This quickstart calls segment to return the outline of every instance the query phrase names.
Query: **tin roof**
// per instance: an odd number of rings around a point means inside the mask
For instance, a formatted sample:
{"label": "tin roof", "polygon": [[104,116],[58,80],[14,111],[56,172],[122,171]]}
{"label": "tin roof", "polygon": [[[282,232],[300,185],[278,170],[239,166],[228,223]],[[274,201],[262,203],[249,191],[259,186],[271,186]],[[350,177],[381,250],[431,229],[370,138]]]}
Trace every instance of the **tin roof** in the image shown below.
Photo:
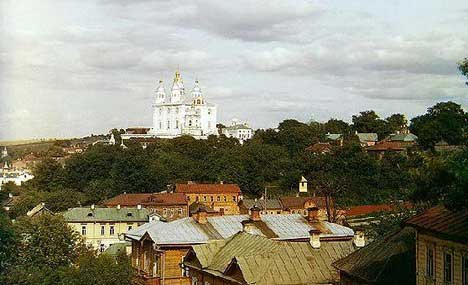
{"label": "tin roof", "polygon": [[410,226],[398,231],[390,233],[381,239],[375,241],[366,246],[335,262],[333,266],[351,276],[356,277],[370,284],[415,284],[415,231]]}
{"label": "tin roof", "polygon": [[360,142],[376,142],[378,140],[378,136],[377,133],[358,133],[356,134],[358,137]]}
{"label": "tin roof", "polygon": [[186,184],[176,184],[175,193],[196,194],[218,194],[231,193],[240,194],[241,190],[237,184],[205,184],[190,183]]}
{"label": "tin roof", "polygon": [[328,133],[330,134],[326,134],[326,138],[330,140],[337,140],[341,138],[342,138],[343,135],[342,134]]}
{"label": "tin roof", "polygon": [[249,209],[256,205],[262,210],[264,210],[266,205],[267,210],[268,209],[273,210],[280,210],[282,209],[282,205],[280,200],[278,199],[266,199],[268,200],[262,199],[257,199],[259,200],[251,199],[243,199],[240,201],[240,205],[244,206],[245,208]]}
{"label": "tin roof", "polygon": [[[224,216],[208,216],[206,224],[201,224],[191,217],[184,218],[167,223],[159,222],[153,222],[145,224],[128,232],[127,237],[138,240],[147,232],[151,239],[157,244],[190,244],[205,243],[210,240],[225,239],[230,237],[242,230],[242,226],[241,222],[249,219],[249,215],[226,215]],[[337,224],[321,221],[314,224],[308,222],[305,218],[298,214],[285,214],[283,215],[261,215],[261,222],[255,222],[254,225],[258,234],[281,240],[285,240],[306,239],[310,237],[309,231],[313,229],[320,229],[322,238],[336,238],[349,239],[355,234],[352,229]]]}
{"label": "tin roof", "polygon": [[114,197],[107,200],[103,202],[103,205],[108,206],[115,206],[120,205],[123,207],[136,207],[137,205],[152,206],[152,207],[157,206],[185,205],[187,204],[186,196],[182,193],[132,193],[128,194],[124,193]]}
{"label": "tin roof", "polygon": [[410,142],[415,142],[418,138],[417,136],[411,133],[403,133],[399,134],[394,134],[390,135],[389,140],[392,141]]}
{"label": "tin roof", "polygon": [[149,211],[144,208],[140,209],[134,208],[123,208],[119,209],[115,208],[101,208],[97,207],[93,209],[89,207],[81,207],[77,208],[72,208],[62,213],[63,216],[67,222],[147,222],[149,219]]}
{"label": "tin roof", "polygon": [[[322,243],[320,249],[313,249],[308,242],[292,242],[276,241],[263,237],[241,232],[224,241],[200,245],[195,245],[183,263],[190,266],[199,266],[194,262],[198,260],[202,270],[218,276],[239,281],[239,277],[248,284],[326,284],[333,283],[337,278],[336,270],[331,265],[334,261],[345,256],[355,250],[351,240]],[[236,275],[232,268],[240,270],[241,276]]]}
{"label": "tin roof", "polygon": [[315,197],[281,197],[280,200],[283,206],[283,208],[295,209],[296,208],[304,208],[305,203],[309,201],[312,201],[315,205],[315,206],[320,208],[324,208],[326,205],[325,197],[322,197],[319,196]]}
{"label": "tin roof", "polygon": [[439,234],[449,239],[451,239],[465,243],[468,243],[467,236],[468,238],[468,210],[452,211],[442,206],[437,206],[427,210],[422,213],[411,218],[406,221],[406,225],[412,226],[419,230],[425,230],[437,234]]}

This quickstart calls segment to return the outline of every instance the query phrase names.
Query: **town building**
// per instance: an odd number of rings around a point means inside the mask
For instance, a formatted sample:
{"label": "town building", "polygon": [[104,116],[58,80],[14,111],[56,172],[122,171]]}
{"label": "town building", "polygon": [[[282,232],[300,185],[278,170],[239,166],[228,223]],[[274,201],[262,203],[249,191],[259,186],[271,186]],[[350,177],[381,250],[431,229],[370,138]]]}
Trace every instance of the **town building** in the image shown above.
{"label": "town building", "polygon": [[333,145],[338,146],[343,146],[343,143],[344,139],[343,134],[333,133],[327,133],[325,137],[326,137],[326,140],[331,142]]}
{"label": "town building", "polygon": [[232,137],[238,139],[241,144],[245,141],[251,139],[253,136],[254,132],[252,128],[246,123],[240,123],[236,120],[233,120],[230,126],[221,129],[223,135],[224,134],[227,137]]}
{"label": "town building", "polygon": [[378,140],[378,135],[375,133],[360,133],[356,132],[355,135],[357,136],[362,147],[367,147],[375,145]]}
{"label": "town building", "polygon": [[330,153],[332,150],[332,145],[329,143],[324,143],[318,142],[316,143],[311,145],[306,148],[305,150],[311,152],[315,154],[321,154]]}
{"label": "town building", "polygon": [[195,202],[201,203],[213,209],[223,215],[228,215],[239,214],[239,210],[238,203],[242,197],[241,190],[237,184],[227,184],[223,183],[215,184],[203,184],[191,182],[184,184],[176,184],[175,193],[180,193],[186,195],[189,205]]}
{"label": "town building", "polygon": [[108,207],[136,208],[139,204],[151,213],[156,213],[164,219],[170,221],[181,218],[188,217],[189,213],[188,202],[185,194],[181,193],[124,193],[105,201],[101,204]]}
{"label": "town building", "polygon": [[393,142],[398,142],[405,146],[411,146],[417,143],[417,141],[418,137],[415,135],[409,132],[399,132],[395,134],[391,134],[386,140]]}
{"label": "town building", "polygon": [[349,254],[349,255],[334,262],[333,266],[339,270],[340,274],[340,285],[359,285],[382,284],[415,284],[416,279],[415,268],[415,230],[410,227],[405,228],[392,232],[360,249]]}
{"label": "town building", "polygon": [[[317,220],[318,208],[311,208],[307,218],[297,214],[281,215],[261,215],[258,207],[252,207],[250,215],[228,215],[208,217],[206,212],[202,209],[191,217],[181,219],[166,223],[157,221],[145,224],[128,232],[125,236],[132,244],[131,263],[136,268],[140,281],[144,284],[161,284],[163,279],[165,284],[193,284],[191,279],[186,270],[181,270],[180,264],[187,253],[193,246],[204,244],[214,245],[217,240],[229,239],[240,231],[265,237],[274,240],[286,241],[307,242],[311,241],[311,231],[313,231],[313,246],[319,246],[340,241],[352,241],[355,233],[349,228],[336,224]],[[359,240],[360,236],[356,236],[357,245],[361,245],[363,241]]]}
{"label": "town building", "polygon": [[153,125],[152,134],[157,137],[166,138],[172,138],[183,135],[190,135],[196,138],[205,138],[210,135],[217,135],[217,105],[207,102],[204,96],[198,80],[195,81],[195,85],[188,96],[186,93],[183,81],[179,71],[176,71],[171,90],[169,94],[166,94],[166,90],[163,81],[160,81],[155,95],[155,99],[153,107]]}
{"label": "town building", "polygon": [[18,170],[10,168],[10,167],[7,161],[6,160],[2,169],[1,168],[0,179],[0,189],[1,189],[3,185],[10,182],[15,184],[16,185],[20,186],[27,181],[31,180],[34,176],[26,170]]}
{"label": "town building", "polygon": [[468,284],[468,210],[451,211],[443,206],[437,206],[427,210],[420,214],[413,217],[406,221],[406,225],[415,228],[417,232],[416,237],[416,285],[429,284]]}
{"label": "town building", "polygon": [[251,284],[264,285],[287,284],[333,284],[339,281],[337,270],[330,266],[335,261],[353,252],[355,248],[351,240],[328,242],[314,242],[314,231],[310,231],[310,242],[298,242],[276,241],[263,236],[252,234],[242,231],[227,239],[213,242],[208,244],[194,245],[184,259],[183,268],[186,274],[191,278],[192,284]]}
{"label": "town building", "polygon": [[259,208],[261,214],[289,214],[289,211],[284,211],[280,199],[275,198],[269,199],[264,199],[263,197],[260,199],[244,199],[240,200],[239,205],[240,214],[250,214],[250,209],[255,206]]}
{"label": "town building", "polygon": [[104,208],[92,206],[90,207],[84,207],[72,208],[62,213],[63,217],[70,227],[80,234],[85,240],[87,244],[102,252],[112,244],[125,242],[124,238],[124,234],[128,231],[150,221],[152,216],[148,210],[140,207],[134,208]]}

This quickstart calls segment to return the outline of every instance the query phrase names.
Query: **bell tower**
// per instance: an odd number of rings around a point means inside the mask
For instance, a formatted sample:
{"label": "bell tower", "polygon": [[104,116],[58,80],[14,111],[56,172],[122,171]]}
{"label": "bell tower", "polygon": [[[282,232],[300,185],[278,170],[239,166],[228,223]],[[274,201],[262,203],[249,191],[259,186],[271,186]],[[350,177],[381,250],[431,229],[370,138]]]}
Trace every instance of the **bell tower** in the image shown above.
{"label": "bell tower", "polygon": [[183,83],[183,81],[180,75],[180,72],[177,70],[175,74],[171,91],[171,101],[172,103],[176,103],[182,101],[183,97],[185,94],[185,89]]}

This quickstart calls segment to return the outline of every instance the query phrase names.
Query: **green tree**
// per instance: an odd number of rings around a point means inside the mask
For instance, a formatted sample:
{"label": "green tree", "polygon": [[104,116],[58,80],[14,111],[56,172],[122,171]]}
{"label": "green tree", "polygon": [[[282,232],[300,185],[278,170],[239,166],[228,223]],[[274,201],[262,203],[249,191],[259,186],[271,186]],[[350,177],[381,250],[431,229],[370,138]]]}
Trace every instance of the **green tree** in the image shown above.
{"label": "green tree", "polygon": [[433,149],[436,143],[442,140],[453,145],[459,145],[464,143],[467,136],[468,124],[468,116],[460,105],[450,101],[448,102],[441,102],[429,108],[426,114],[416,117],[411,120],[410,129],[414,134],[418,136],[418,143],[422,146],[429,149]]}
{"label": "green tree", "polygon": [[61,275],[64,275],[60,284],[67,285],[80,285],[85,284],[106,285],[110,284],[121,285],[131,285],[133,277],[133,270],[131,266],[129,258],[123,253],[122,253],[116,257],[111,256],[105,253],[97,256],[93,252],[89,252],[81,256],[78,260],[76,266],[71,267]]}
{"label": "green tree", "polygon": [[350,125],[347,123],[341,120],[332,118],[333,119],[329,119],[324,125],[324,132],[327,133],[333,133],[346,134],[350,132]]}
{"label": "green tree", "polygon": [[34,178],[32,181],[36,189],[40,189],[42,191],[50,191],[57,188],[61,187],[63,184],[63,169],[61,164],[55,160],[51,158],[45,158],[35,165],[33,169]]}
{"label": "green tree", "polygon": [[[0,208],[0,272],[6,272],[7,268],[13,263],[16,255],[17,237],[13,229],[13,227],[8,217],[4,211]],[[0,276],[0,284],[2,279]]]}
{"label": "green tree", "polygon": [[[468,58],[465,58],[458,63],[458,68],[462,75],[468,78]],[[466,83],[468,86],[468,81]]]}
{"label": "green tree", "polygon": [[353,115],[352,118],[353,125],[353,129],[361,133],[378,133],[379,138],[383,138],[387,136],[390,132],[386,121],[381,119],[372,109],[368,111],[364,111],[357,115]]}
{"label": "green tree", "polygon": [[404,115],[402,114],[392,114],[392,115],[388,117],[385,119],[387,123],[388,130],[392,133],[394,133],[401,130],[402,129],[407,127],[407,123],[408,123]]}

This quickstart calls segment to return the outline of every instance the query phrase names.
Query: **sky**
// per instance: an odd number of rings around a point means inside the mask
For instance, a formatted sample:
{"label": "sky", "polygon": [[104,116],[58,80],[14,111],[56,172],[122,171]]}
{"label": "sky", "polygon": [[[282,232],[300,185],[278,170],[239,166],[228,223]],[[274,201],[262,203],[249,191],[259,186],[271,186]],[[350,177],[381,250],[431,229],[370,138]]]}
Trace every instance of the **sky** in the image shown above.
{"label": "sky", "polygon": [[79,1],[63,0],[1,0],[0,5],[0,140],[53,137],[68,138],[108,132],[112,128],[122,128],[134,126],[151,126],[152,104],[158,81],[163,79],[168,90],[178,67],[188,91],[198,77],[206,100],[218,104],[218,121],[228,124],[233,118],[249,122],[253,128],[276,127],[283,119],[292,118],[306,122],[311,120],[322,121],[334,118],[350,121],[353,114],[372,109],[383,117],[396,113],[403,113],[409,118],[422,114],[437,102],[451,100],[468,108],[468,89],[457,69],[457,62],[468,55],[468,0],[355,0],[351,1],[333,0],[302,1],[298,0],[232,1],[206,0],[193,1],[181,0],[83,0]]}

